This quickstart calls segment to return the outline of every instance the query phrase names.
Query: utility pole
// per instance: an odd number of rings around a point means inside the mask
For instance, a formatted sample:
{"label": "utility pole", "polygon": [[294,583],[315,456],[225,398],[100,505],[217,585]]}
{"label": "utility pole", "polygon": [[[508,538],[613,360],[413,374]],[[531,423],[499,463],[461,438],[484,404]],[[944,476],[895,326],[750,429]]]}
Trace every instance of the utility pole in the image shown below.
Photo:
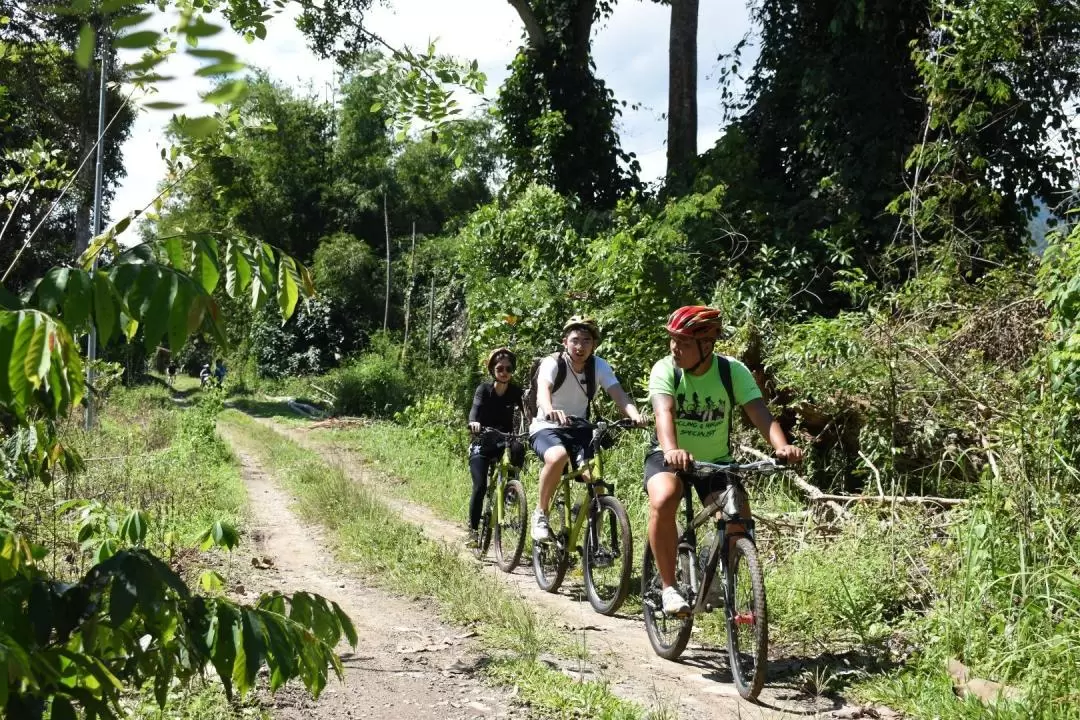
{"label": "utility pole", "polygon": [[415,281],[416,274],[415,267],[415,245],[416,237],[415,220],[412,223],[412,238],[410,254],[409,267],[410,278],[406,293],[405,304],[404,331],[404,338],[402,346],[400,363],[403,365],[406,359],[409,340],[410,321],[411,313],[411,298]]}
{"label": "utility pole", "polygon": [[429,317],[427,343],[427,360],[430,365],[431,360],[433,333],[434,292],[435,288],[435,272],[433,267],[430,283],[429,298]]}
{"label": "utility pole", "polygon": [[[105,23],[103,21],[97,35],[99,39],[100,77],[95,179],[93,206],[93,225],[92,238],[101,234],[103,222],[102,200],[103,186],[105,112],[109,46]],[[88,430],[92,428],[94,423],[94,402],[93,383],[95,378],[93,366],[97,356],[97,332],[95,323],[91,323],[88,339],[86,381],[87,379],[87,406],[85,416],[85,425]],[[97,267],[96,256],[91,267],[91,275],[95,274]]]}
{"label": "utility pole", "polygon": [[390,304],[391,269],[390,248],[390,230],[389,226],[386,191],[384,189],[384,220],[386,240],[386,277],[385,302],[383,332],[387,332]]}

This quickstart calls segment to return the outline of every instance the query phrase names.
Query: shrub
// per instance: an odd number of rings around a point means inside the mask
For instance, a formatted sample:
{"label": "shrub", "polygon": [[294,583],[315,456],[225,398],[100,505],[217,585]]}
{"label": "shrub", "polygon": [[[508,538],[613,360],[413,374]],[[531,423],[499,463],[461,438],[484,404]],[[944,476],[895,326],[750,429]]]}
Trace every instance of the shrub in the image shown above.
{"label": "shrub", "polygon": [[428,442],[441,445],[453,452],[464,452],[468,442],[468,435],[465,423],[465,417],[461,410],[444,397],[436,395],[426,395],[395,416],[394,420],[413,429]]}
{"label": "shrub", "polygon": [[335,396],[334,411],[340,415],[362,415],[382,417],[389,417],[406,405],[410,394],[410,382],[396,359],[379,352],[371,352],[363,355],[343,367],[331,372],[328,376],[328,390]]}

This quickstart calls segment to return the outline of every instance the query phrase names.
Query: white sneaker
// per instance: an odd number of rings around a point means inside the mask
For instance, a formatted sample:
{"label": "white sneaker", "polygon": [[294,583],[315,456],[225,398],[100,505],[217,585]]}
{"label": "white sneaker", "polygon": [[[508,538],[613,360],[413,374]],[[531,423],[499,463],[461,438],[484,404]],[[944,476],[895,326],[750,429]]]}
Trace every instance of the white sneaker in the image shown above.
{"label": "white sneaker", "polygon": [[687,602],[675,587],[668,587],[663,589],[662,594],[662,610],[667,615],[684,615],[689,613],[691,609]]}
{"label": "white sneaker", "polygon": [[547,516],[538,507],[534,512],[532,521],[531,532],[532,538],[534,542],[548,542],[551,538],[551,534],[550,527]]}

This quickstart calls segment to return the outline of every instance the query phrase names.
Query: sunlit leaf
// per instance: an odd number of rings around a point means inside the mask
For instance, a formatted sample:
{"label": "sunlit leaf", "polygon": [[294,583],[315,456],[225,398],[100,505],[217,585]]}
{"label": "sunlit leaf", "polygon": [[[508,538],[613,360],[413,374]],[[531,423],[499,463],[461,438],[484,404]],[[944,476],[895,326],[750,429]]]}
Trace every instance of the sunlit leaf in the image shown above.
{"label": "sunlit leaf", "polygon": [[202,77],[210,77],[238,72],[242,70],[247,66],[244,63],[236,61],[230,62],[219,62],[206,66],[202,67],[195,71],[195,75]]}
{"label": "sunlit leaf", "polygon": [[247,82],[243,80],[233,80],[221,84],[212,91],[203,96],[203,100],[208,103],[218,105],[239,100],[246,94],[248,87]]}
{"label": "sunlit leaf", "polygon": [[160,38],[162,34],[156,31],[144,30],[120,36],[113,40],[113,45],[118,48],[129,49],[146,48],[153,47]]}
{"label": "sunlit leaf", "polygon": [[183,134],[196,139],[200,139],[205,138],[217,131],[221,126],[219,118],[211,116],[203,116],[191,118],[184,117],[177,120],[177,129]]}
{"label": "sunlit leaf", "polygon": [[119,30],[140,24],[151,17],[153,13],[147,12],[140,12],[132,15],[125,15],[117,17],[111,20],[110,25],[114,30]]}
{"label": "sunlit leaf", "polygon": [[196,21],[180,29],[180,33],[195,37],[209,37],[218,33],[222,30],[222,26],[206,22],[203,18],[199,17]]}
{"label": "sunlit leaf", "polygon": [[278,273],[278,303],[284,323],[293,314],[298,297],[297,281],[298,275],[294,261],[290,256],[283,255],[279,258]]}
{"label": "sunlit leaf", "polygon": [[155,101],[143,103],[143,107],[159,110],[172,110],[184,107],[184,103],[168,101]]}
{"label": "sunlit leaf", "polygon": [[187,50],[187,54],[197,57],[207,59],[212,59],[221,62],[234,62],[238,61],[235,55],[227,51],[214,49],[193,48]]}
{"label": "sunlit leaf", "polygon": [[193,238],[192,244],[190,270],[192,277],[201,284],[207,293],[212,293],[216,287],[220,277],[220,264],[217,251],[217,244],[208,237],[199,235]]}

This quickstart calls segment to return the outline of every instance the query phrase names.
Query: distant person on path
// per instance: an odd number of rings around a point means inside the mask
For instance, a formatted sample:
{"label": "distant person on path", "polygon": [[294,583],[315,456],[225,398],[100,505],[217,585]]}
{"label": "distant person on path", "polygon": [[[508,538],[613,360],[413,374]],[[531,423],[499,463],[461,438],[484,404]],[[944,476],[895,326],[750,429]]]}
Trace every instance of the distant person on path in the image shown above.
{"label": "distant person on path", "polygon": [[586,449],[591,438],[591,429],[568,427],[570,417],[588,418],[592,400],[598,386],[604,389],[623,413],[637,424],[644,422],[638,410],[620,384],[610,365],[593,353],[601,338],[597,322],[591,317],[573,316],[563,325],[562,352],[543,358],[537,370],[535,379],[536,415],[530,426],[530,443],[544,464],[540,474],[540,498],[532,519],[531,531],[534,542],[545,542],[551,539],[548,511],[553,496],[572,453],[575,458]]}
{"label": "distant person on path", "polygon": [[167,382],[170,387],[174,386],[176,377],[177,367],[175,363],[170,363],[167,367],[166,371],[167,373]]}
{"label": "distant person on path", "polygon": [[[655,444],[644,460],[644,482],[649,501],[648,538],[662,582],[662,603],[664,614],[675,615],[691,612],[687,602],[675,586],[677,539],[676,515],[683,496],[682,481],[676,472],[690,469],[695,459],[716,464],[731,460],[732,416],[741,407],[781,460],[798,463],[802,458],[802,450],[790,444],[780,424],[774,420],[749,369],[736,358],[715,354],[714,349],[722,327],[721,312],[705,306],[685,306],[672,313],[666,323],[670,354],[654,364],[647,387],[655,414],[656,433]],[[724,489],[724,479],[712,475],[711,481],[695,479],[694,487],[702,504],[709,504],[716,493]],[[740,509],[740,515],[751,516],[749,507]],[[686,403],[687,392],[691,394],[692,402]],[[703,406],[699,401],[699,395],[705,398]]]}
{"label": "distant person on path", "polygon": [[200,380],[200,387],[206,387],[212,375],[210,365],[209,363],[205,363],[202,367],[199,374]]}
{"label": "distant person on path", "polygon": [[[517,357],[509,348],[501,347],[492,351],[487,358],[486,367],[492,380],[481,384],[476,388],[467,426],[475,436],[469,450],[469,464],[472,481],[472,491],[469,508],[470,546],[476,543],[476,535],[482,511],[483,499],[487,489],[488,472],[493,462],[497,462],[506,444],[503,440],[488,439],[478,435],[483,427],[490,427],[509,434],[513,432],[514,412],[522,408],[522,388],[511,380],[517,364]],[[518,468],[523,465],[525,452],[523,445],[515,439],[509,443],[512,466]]]}
{"label": "distant person on path", "polygon": [[223,386],[223,382],[227,371],[223,360],[219,358],[215,361],[214,376],[219,387]]}

